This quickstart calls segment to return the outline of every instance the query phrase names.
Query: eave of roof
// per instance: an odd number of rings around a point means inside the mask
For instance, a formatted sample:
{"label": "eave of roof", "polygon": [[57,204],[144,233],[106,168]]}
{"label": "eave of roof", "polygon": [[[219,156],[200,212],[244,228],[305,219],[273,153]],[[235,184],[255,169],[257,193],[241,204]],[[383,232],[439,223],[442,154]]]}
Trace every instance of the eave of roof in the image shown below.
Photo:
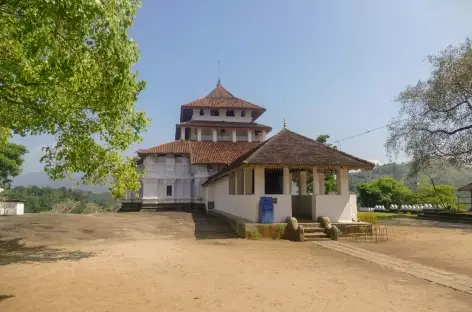
{"label": "eave of roof", "polygon": [[472,183],[469,184],[464,186],[463,186],[459,188],[458,187],[458,191],[472,191]]}
{"label": "eave of roof", "polygon": [[182,119],[184,110],[188,109],[199,108],[232,108],[252,110],[253,112],[253,120],[255,120],[264,113],[266,109],[262,107],[257,105],[241,99],[234,96],[227,90],[221,85],[220,81],[218,81],[217,86],[205,97],[197,99],[181,106],[181,121]]}
{"label": "eave of roof", "polygon": [[193,120],[183,122],[175,125],[178,127],[183,127],[187,126],[192,127],[192,126],[197,127],[208,127],[212,128],[216,127],[221,128],[233,128],[256,129],[271,130],[273,129],[269,126],[252,122],[249,123],[239,122],[213,121]]}
{"label": "eave of roof", "polygon": [[225,176],[228,172],[241,166],[254,167],[281,167],[286,166],[292,168],[311,168],[315,167],[322,168],[337,168],[344,167],[350,169],[359,169],[370,170],[374,168],[375,164],[330,147],[326,145],[296,133],[284,128],[278,133],[272,137],[246,153],[237,159],[231,164],[205,182],[205,185]]}

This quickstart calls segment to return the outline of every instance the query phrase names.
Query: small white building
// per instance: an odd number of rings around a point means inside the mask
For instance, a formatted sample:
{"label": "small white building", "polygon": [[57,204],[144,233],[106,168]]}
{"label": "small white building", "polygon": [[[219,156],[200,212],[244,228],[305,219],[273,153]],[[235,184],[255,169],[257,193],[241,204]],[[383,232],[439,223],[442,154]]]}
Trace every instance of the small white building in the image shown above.
{"label": "small white building", "polygon": [[[266,109],[235,97],[218,82],[216,88],[207,96],[181,106],[180,122],[176,126],[176,141],[138,151],[139,159],[138,170],[145,170],[139,195],[132,195],[128,202],[123,202],[123,207],[130,203],[138,203],[139,208],[169,208],[183,206],[190,206],[211,209],[242,218],[252,222],[260,222],[259,203],[261,197],[271,197],[274,204],[274,222],[280,222],[290,216],[315,220],[320,216],[327,216],[334,222],[350,222],[357,221],[356,196],[349,193],[348,184],[348,170],[371,170],[375,164],[355,157],[293,132],[284,127],[279,133],[266,140],[270,127],[254,122]],[[337,194],[325,194],[324,183],[326,173],[336,174]],[[292,195],[292,182],[295,174],[298,178],[298,195]],[[313,177],[313,194],[307,194],[307,176]]]}

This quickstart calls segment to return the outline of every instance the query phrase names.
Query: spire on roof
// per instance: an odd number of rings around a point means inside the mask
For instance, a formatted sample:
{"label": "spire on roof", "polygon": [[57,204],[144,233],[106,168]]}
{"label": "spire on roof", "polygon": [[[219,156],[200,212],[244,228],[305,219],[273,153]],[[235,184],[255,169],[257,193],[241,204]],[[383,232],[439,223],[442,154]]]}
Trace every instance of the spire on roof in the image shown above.
{"label": "spire on roof", "polygon": [[219,78],[216,86],[207,96],[207,98],[231,98],[231,99],[235,98],[232,94],[221,85],[220,79]]}
{"label": "spire on roof", "polygon": [[283,127],[285,130],[287,127],[287,125],[286,118],[284,118],[284,122]]}

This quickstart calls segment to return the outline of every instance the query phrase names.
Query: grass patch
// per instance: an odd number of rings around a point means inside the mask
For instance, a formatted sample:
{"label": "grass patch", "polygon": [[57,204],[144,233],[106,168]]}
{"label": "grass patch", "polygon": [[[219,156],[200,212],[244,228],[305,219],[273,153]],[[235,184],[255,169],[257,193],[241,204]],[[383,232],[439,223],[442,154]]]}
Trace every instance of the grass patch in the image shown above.
{"label": "grass patch", "polygon": [[373,223],[367,220],[374,220],[372,219],[378,220],[382,220],[396,218],[410,217],[414,217],[418,216],[416,214],[408,213],[383,212],[358,212],[358,220]]}

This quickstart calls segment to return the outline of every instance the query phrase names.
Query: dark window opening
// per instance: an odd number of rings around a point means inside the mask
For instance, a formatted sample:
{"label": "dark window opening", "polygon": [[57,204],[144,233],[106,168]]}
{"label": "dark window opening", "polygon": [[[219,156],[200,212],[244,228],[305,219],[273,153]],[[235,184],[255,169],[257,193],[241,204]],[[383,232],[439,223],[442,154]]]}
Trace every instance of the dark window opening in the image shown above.
{"label": "dark window opening", "polygon": [[210,113],[211,116],[219,116],[219,111],[217,110],[211,110]]}
{"label": "dark window opening", "polygon": [[224,129],[220,129],[220,133],[226,133],[226,130]]}
{"label": "dark window opening", "polygon": [[241,117],[245,117],[245,115],[246,115],[244,110],[242,111],[241,112]]}
{"label": "dark window opening", "polygon": [[167,185],[166,190],[167,197],[168,196],[172,196],[172,185]]}
{"label": "dark window opening", "polygon": [[201,117],[202,116],[204,115],[204,110],[202,109],[201,108],[199,113]]}
{"label": "dark window opening", "polygon": [[234,110],[227,110],[226,112],[226,116],[234,117],[235,115],[235,114]]}
{"label": "dark window opening", "polygon": [[281,169],[265,169],[265,194],[283,194],[283,170]]}
{"label": "dark window opening", "polygon": [[257,130],[255,131],[255,135],[257,135],[261,134],[261,131]]}

